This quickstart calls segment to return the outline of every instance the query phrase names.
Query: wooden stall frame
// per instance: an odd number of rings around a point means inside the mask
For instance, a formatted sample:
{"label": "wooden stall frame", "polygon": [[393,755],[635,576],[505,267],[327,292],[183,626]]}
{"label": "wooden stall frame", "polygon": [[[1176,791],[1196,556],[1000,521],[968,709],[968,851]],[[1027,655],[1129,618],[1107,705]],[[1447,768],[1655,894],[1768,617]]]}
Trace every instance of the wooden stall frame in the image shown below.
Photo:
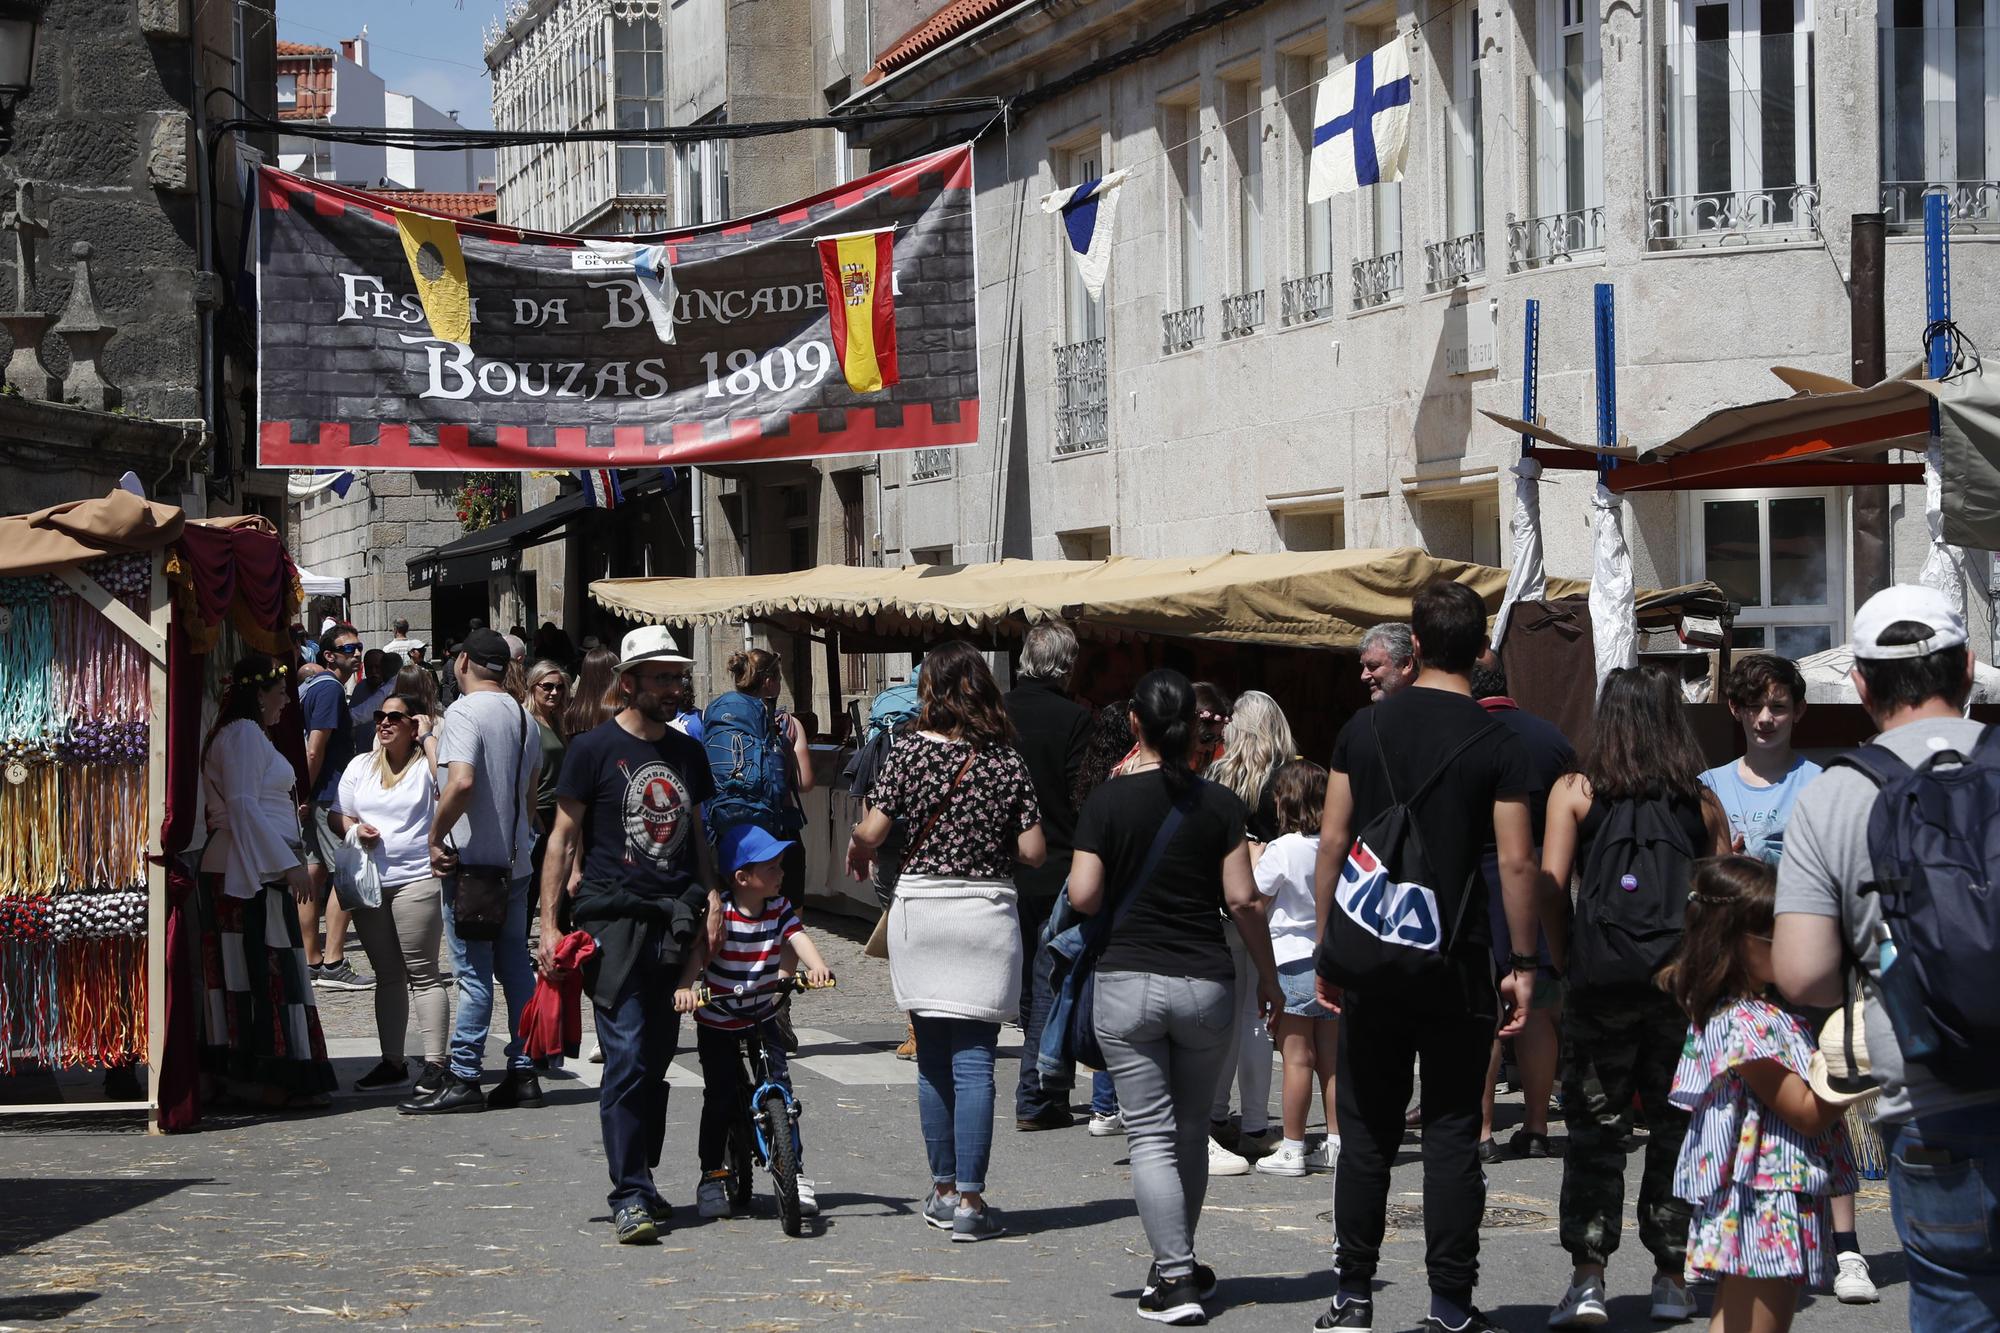
{"label": "wooden stall frame", "polygon": [[165,572],[168,547],[153,552],[148,616],[143,618],[75,565],[55,570],[51,574],[134,642],[148,655],[150,709],[147,798],[148,836],[147,1013],[147,1096],[141,1101],[58,1102],[0,1106],[0,1114],[68,1114],[115,1111],[146,1111],[148,1133],[159,1134],[159,1071],[165,1043],[166,957],[166,868],[162,845],[166,779],[167,689],[167,636],[172,609]]}

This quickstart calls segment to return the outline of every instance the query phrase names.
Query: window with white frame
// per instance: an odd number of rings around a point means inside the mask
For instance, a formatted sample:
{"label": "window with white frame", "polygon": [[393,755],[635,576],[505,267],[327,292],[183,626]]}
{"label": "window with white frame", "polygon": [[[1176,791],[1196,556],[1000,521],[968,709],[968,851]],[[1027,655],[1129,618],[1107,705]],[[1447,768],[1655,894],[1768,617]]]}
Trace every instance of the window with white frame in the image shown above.
{"label": "window with white frame", "polygon": [[[676,153],[678,181],[677,197],[677,225],[689,226],[723,221],[728,218],[728,142],[723,139],[677,145]],[[725,118],[719,112],[701,120],[700,124],[722,124]]]}
{"label": "window with white frame", "polygon": [[298,75],[291,73],[279,74],[276,79],[276,105],[280,108],[296,107],[298,96]]}
{"label": "window with white frame", "polygon": [[1453,14],[1451,21],[1451,98],[1447,127],[1448,146],[1447,205],[1449,235],[1456,238],[1468,237],[1481,230],[1484,214],[1480,12],[1478,4],[1466,4]]}
{"label": "window with white frame", "polygon": [[[1386,302],[1404,288],[1403,270],[1402,183],[1384,181],[1359,191],[1360,207],[1368,211],[1367,244],[1358,248],[1352,271],[1353,307],[1360,310]],[[1371,32],[1358,32],[1364,50],[1374,50],[1391,41],[1405,40],[1399,31],[1392,27]]]}
{"label": "window with white frame", "polygon": [[1603,102],[1600,12],[1593,0],[1541,0],[1537,7],[1537,66],[1534,82],[1532,217],[1509,228],[1510,257],[1515,268],[1534,267],[1575,253],[1599,250],[1603,244]]}
{"label": "window with white frame", "polygon": [[1230,80],[1225,104],[1229,121],[1227,134],[1235,183],[1234,238],[1234,291],[1239,294],[1260,292],[1264,285],[1263,113],[1261,79],[1253,77]]}
{"label": "window with white frame", "polygon": [[[1289,110],[1293,123],[1298,164],[1297,181],[1300,199],[1304,198],[1308,175],[1318,87],[1329,75],[1329,60],[1324,52],[1293,57],[1288,63],[1293,76],[1288,82],[1287,95]],[[1329,273],[1333,267],[1332,200],[1325,199],[1304,204],[1302,275],[1309,277]]]}
{"label": "window with white frame", "polygon": [[[1093,298],[1083,283],[1078,265],[1065,236],[1058,235],[1057,253],[1063,266],[1063,294],[1064,344],[1074,344],[1104,337],[1103,297]],[[1094,137],[1071,148],[1058,150],[1056,160],[1058,188],[1076,187],[1104,176],[1101,147]]]}
{"label": "window with white frame", "polygon": [[1880,88],[1882,205],[1891,230],[1921,230],[1923,193],[1931,186],[1946,189],[1953,226],[1961,230],[2000,230],[2000,106],[2000,0],[1882,0],[1878,7]]}
{"label": "window with white frame", "polygon": [[1659,246],[1748,231],[1818,232],[1818,206],[1814,160],[1812,0],[1679,0],[1677,30],[1665,53],[1667,102],[1664,180],[1667,195],[1654,197],[1649,208],[1649,240]]}
{"label": "window with white frame", "polygon": [[1844,533],[1843,508],[1837,491],[1699,492],[1693,496],[1692,549],[1694,578],[1714,581],[1742,609],[1736,621],[1733,642],[1737,648],[1764,649],[1794,660],[1832,647],[1843,639]]}
{"label": "window with white frame", "polygon": [[1163,145],[1168,158],[1171,205],[1177,226],[1175,301],[1182,308],[1200,306],[1203,301],[1203,189],[1201,111],[1197,99],[1166,104],[1162,107]]}
{"label": "window with white frame", "polygon": [[[656,129],[666,125],[664,46],[661,22],[656,17],[614,21],[612,63],[614,124],[617,129]],[[617,192],[622,195],[666,195],[672,192],[665,144],[620,145],[617,150]],[[544,84],[537,124],[552,124],[551,90]]]}

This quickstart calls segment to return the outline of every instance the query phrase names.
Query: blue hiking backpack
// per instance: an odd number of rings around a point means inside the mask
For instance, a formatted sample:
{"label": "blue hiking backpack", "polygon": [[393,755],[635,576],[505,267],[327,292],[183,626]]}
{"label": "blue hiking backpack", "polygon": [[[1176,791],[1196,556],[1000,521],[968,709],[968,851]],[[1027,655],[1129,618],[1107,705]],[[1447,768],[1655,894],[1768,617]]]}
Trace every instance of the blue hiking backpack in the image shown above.
{"label": "blue hiking backpack", "polygon": [[1914,769],[1882,745],[1864,745],[1831,761],[1865,775],[1879,790],[1866,830],[1874,878],[1859,890],[1878,894],[1891,941],[1884,946],[1879,992],[1903,1055],[1955,1087],[1971,1090],[2000,1089],[2000,990],[1992,978],[2000,962],[2000,760],[2000,727],[1987,727],[1968,757],[1950,749],[1936,751]]}
{"label": "blue hiking backpack", "polygon": [[702,716],[702,739],[716,792],[706,807],[705,819],[710,829],[719,830],[741,824],[754,824],[780,836],[790,836],[803,826],[804,820],[793,793],[790,752],[777,717],[765,700],[732,690],[714,699]]}

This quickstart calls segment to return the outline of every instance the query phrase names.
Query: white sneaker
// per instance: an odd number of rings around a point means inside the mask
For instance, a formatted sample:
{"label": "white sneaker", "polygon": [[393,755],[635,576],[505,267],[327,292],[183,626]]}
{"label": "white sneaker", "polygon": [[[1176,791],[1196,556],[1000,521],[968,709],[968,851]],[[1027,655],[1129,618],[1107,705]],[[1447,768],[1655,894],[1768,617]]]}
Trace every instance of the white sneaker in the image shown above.
{"label": "white sneaker", "polygon": [[1120,1135],[1125,1132],[1125,1126],[1120,1112],[1115,1111],[1107,1114],[1093,1113],[1088,1124],[1088,1133],[1094,1137],[1107,1137]]}
{"label": "white sneaker", "polygon": [[726,1173],[714,1176],[706,1176],[699,1182],[697,1192],[697,1215],[705,1219],[727,1217],[731,1211],[728,1195]]}
{"label": "white sneaker", "polygon": [[1568,1286],[1561,1300],[1548,1319],[1548,1327],[1561,1329],[1597,1327],[1607,1323],[1608,1313],[1605,1302],[1605,1288],[1602,1278],[1587,1278]]}
{"label": "white sneaker", "polygon": [[586,1058],[588,1063],[599,1064],[604,1063],[604,1053],[601,1044],[593,1043]]}
{"label": "white sneaker", "polygon": [[1872,1279],[1866,1259],[1859,1252],[1838,1253],[1838,1273],[1834,1282],[1834,1292],[1839,1302],[1855,1304],[1873,1303],[1879,1300],[1879,1293]]}
{"label": "white sneaker", "polygon": [[798,1176],[795,1181],[799,1202],[801,1215],[807,1217],[816,1217],[819,1212],[813,1180]]}
{"label": "white sneaker", "polygon": [[1212,1135],[1208,1141],[1208,1175],[1213,1176],[1240,1176],[1249,1174],[1251,1167],[1247,1159],[1226,1149]]}
{"label": "white sneaker", "polygon": [[1681,1322],[1694,1318],[1697,1311],[1693,1293],[1684,1285],[1665,1274],[1655,1274],[1651,1291],[1651,1318],[1661,1322]]}
{"label": "white sneaker", "polygon": [[1317,1146],[1306,1153],[1305,1164],[1307,1169],[1313,1171],[1336,1171],[1341,1148],[1341,1140],[1339,1134],[1330,1134]]}
{"label": "white sneaker", "polygon": [[1302,1144],[1291,1144],[1281,1141],[1271,1152],[1256,1163],[1255,1170],[1260,1173],[1286,1177],[1303,1177],[1308,1171],[1307,1154]]}

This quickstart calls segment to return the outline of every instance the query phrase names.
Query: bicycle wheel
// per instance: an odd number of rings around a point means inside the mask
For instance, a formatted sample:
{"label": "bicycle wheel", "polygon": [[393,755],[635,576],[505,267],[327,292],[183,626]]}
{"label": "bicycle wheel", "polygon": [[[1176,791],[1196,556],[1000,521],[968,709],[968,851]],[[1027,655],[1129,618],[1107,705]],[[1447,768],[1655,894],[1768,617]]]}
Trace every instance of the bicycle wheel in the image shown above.
{"label": "bicycle wheel", "polygon": [[804,1226],[797,1185],[798,1169],[797,1145],[786,1099],[782,1093],[774,1090],[765,1095],[756,1111],[769,1148],[768,1165],[772,1175],[781,1223],[786,1235],[799,1236]]}
{"label": "bicycle wheel", "polygon": [[747,1121],[733,1127],[729,1137],[728,1160],[730,1174],[728,1192],[732,1210],[741,1212],[749,1209],[753,1195],[753,1148],[751,1130]]}

